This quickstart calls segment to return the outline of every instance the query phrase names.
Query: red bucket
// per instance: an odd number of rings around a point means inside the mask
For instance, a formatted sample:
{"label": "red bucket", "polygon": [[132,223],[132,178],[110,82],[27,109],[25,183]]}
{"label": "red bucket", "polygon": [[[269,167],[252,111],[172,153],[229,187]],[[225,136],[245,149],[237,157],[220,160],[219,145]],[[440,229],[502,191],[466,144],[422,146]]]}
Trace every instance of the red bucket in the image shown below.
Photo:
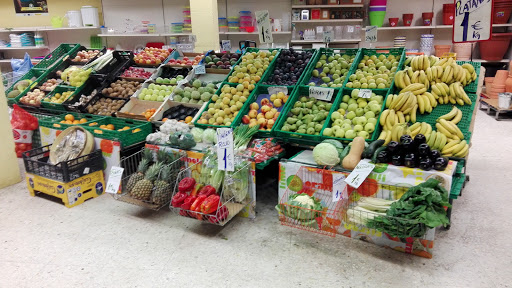
{"label": "red bucket", "polygon": [[502,60],[506,53],[510,43],[512,37],[512,33],[497,33],[492,35],[492,40],[480,42],[480,50],[482,60],[495,61]]}
{"label": "red bucket", "polygon": [[414,15],[415,14],[403,14],[403,22],[404,26],[411,26]]}
{"label": "red bucket", "polygon": [[434,14],[433,12],[424,12],[426,13],[422,13],[423,23],[424,26],[430,26],[432,25],[432,21]]}
{"label": "red bucket", "polygon": [[443,24],[446,25],[453,25],[454,21],[455,13],[455,4],[443,4]]}

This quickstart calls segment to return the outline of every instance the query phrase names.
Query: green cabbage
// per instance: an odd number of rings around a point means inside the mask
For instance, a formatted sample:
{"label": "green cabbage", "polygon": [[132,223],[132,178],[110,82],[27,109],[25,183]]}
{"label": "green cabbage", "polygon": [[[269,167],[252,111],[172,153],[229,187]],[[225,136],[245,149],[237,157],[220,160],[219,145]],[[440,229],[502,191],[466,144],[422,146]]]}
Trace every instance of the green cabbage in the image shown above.
{"label": "green cabbage", "polygon": [[217,142],[217,137],[216,130],[214,129],[208,128],[203,132],[202,139],[203,141],[201,142],[208,144],[213,144]]}
{"label": "green cabbage", "polygon": [[193,128],[192,128],[190,132],[193,136],[196,143],[200,143],[202,140],[202,138],[204,130],[200,128],[195,127]]}
{"label": "green cabbage", "polygon": [[317,145],[316,145],[314,149],[313,150],[313,156],[315,161],[318,165],[325,166],[334,166],[338,164],[340,162],[339,155],[337,148],[333,145],[328,143],[321,143]]}

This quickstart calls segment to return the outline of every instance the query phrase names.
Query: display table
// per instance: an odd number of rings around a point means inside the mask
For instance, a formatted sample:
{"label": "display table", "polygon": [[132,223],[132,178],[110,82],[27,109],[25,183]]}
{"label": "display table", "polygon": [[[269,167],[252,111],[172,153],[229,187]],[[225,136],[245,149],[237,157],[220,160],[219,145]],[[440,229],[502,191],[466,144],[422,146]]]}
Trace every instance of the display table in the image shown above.
{"label": "display table", "polygon": [[[408,188],[422,183],[431,178],[438,179],[444,188],[450,191],[452,184],[452,177],[456,171],[457,161],[450,161],[445,171],[428,171],[379,163],[374,170],[368,177],[366,181],[370,184],[365,187],[361,186],[357,191],[360,196],[370,196],[381,191],[387,191],[390,199],[398,199],[406,192]],[[303,170],[306,166],[308,173],[316,173],[320,175],[325,175],[324,171],[329,171],[329,175],[340,173],[348,177],[349,172],[322,169],[314,162],[311,149],[299,153],[290,159],[281,161],[279,165],[279,180],[278,199],[280,199],[290,191],[298,192],[306,186],[333,192],[332,177],[321,176],[317,177],[304,177]],[[432,258],[432,250],[434,242],[435,229],[430,229],[423,238],[414,238],[400,239],[366,227],[345,222],[341,216],[341,225],[337,226],[336,233],[345,236],[362,240],[403,252],[409,253],[428,258]],[[342,213],[348,205],[349,199],[342,198],[340,202],[347,201],[336,208],[337,213]],[[303,177],[309,179],[301,179]],[[318,179],[317,181],[311,179]]]}

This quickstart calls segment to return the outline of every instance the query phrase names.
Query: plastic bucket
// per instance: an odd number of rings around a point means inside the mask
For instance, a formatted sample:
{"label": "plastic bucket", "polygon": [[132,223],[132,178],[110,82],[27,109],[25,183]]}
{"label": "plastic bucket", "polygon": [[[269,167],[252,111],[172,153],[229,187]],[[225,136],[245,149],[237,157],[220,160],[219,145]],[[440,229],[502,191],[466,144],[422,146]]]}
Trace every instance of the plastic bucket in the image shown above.
{"label": "plastic bucket", "polygon": [[432,22],[432,20],[434,13],[432,12],[424,12],[426,13],[422,13],[423,23],[424,26],[431,26]]}
{"label": "plastic bucket", "polygon": [[414,14],[403,14],[403,22],[404,26],[411,26],[413,20]]}
{"label": "plastic bucket", "polygon": [[498,34],[492,34],[492,40],[480,42],[480,50],[482,60],[493,61],[502,60],[509,46],[512,35],[512,33],[502,33]]}
{"label": "plastic bucket", "polygon": [[446,25],[453,25],[454,21],[455,13],[455,4],[443,4],[443,24]]}
{"label": "plastic bucket", "polygon": [[385,11],[379,11],[375,12],[369,12],[370,21],[370,25],[380,27],[383,25],[386,13]]}
{"label": "plastic bucket", "polygon": [[498,100],[498,104],[499,108],[504,109],[509,109],[509,108],[511,105],[511,100],[512,94],[508,93],[500,93],[499,96]]}
{"label": "plastic bucket", "polygon": [[499,85],[500,86],[504,86],[507,79],[509,75],[507,70],[498,70],[495,75],[493,83],[493,86]]}
{"label": "plastic bucket", "polygon": [[453,45],[453,49],[456,54],[457,52],[457,60],[469,60],[471,56],[473,45],[472,47],[472,43],[456,43]]}
{"label": "plastic bucket", "polygon": [[369,6],[386,6],[387,4],[387,0],[370,0]]}
{"label": "plastic bucket", "polygon": [[395,27],[398,26],[399,20],[399,18],[389,18],[389,23],[391,27]]}
{"label": "plastic bucket", "polygon": [[512,12],[512,5],[507,7],[500,7],[496,4],[494,5],[493,18],[493,24],[504,24],[508,23],[508,19],[509,19]]}
{"label": "plastic bucket", "polygon": [[380,6],[375,6],[373,7],[369,7],[369,12],[384,12],[386,11],[386,7],[385,6],[379,7]]}
{"label": "plastic bucket", "polygon": [[451,49],[451,45],[434,45],[435,51],[436,58],[437,57],[442,57],[445,53],[449,53]]}

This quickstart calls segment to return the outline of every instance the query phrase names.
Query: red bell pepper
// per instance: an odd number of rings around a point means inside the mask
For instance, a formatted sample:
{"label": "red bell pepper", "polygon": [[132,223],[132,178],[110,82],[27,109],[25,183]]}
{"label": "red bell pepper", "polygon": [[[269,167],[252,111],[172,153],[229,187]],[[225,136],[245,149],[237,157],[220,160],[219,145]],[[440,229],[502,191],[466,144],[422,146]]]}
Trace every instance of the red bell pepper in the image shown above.
{"label": "red bell pepper", "polygon": [[196,182],[194,178],[190,177],[186,177],[179,182],[179,184],[178,188],[180,192],[189,192],[193,190]]}
{"label": "red bell pepper", "polygon": [[229,211],[226,206],[221,204],[222,206],[218,209],[214,215],[210,215],[208,216],[208,220],[210,223],[217,224],[224,221],[228,218],[229,214]]}
{"label": "red bell pepper", "polygon": [[199,219],[199,217],[200,215],[202,219],[202,215],[194,212],[200,212],[200,208],[202,203],[207,197],[203,195],[200,195],[195,199],[190,208],[189,211],[194,211],[189,213],[191,217],[195,217]]}
{"label": "red bell pepper", "polygon": [[204,195],[208,197],[211,195],[215,195],[216,194],[216,190],[213,186],[209,185],[207,185],[203,187],[199,191],[198,195]]}
{"label": "red bell pepper", "polygon": [[190,210],[191,206],[197,198],[196,196],[189,195],[184,201],[180,207],[182,209],[186,210]]}
{"label": "red bell pepper", "polygon": [[186,217],[190,217],[190,216],[187,212],[186,210],[180,209],[179,214],[180,215]]}
{"label": "red bell pepper", "polygon": [[173,196],[171,203],[172,206],[177,208],[181,206],[184,201],[188,196],[186,193],[182,192],[178,192],[177,194]]}
{"label": "red bell pepper", "polygon": [[199,191],[204,187],[204,185],[199,183],[196,183],[193,190],[191,191],[190,195],[195,196],[197,196]]}
{"label": "red bell pepper", "polygon": [[216,195],[210,195],[202,202],[201,207],[201,212],[205,214],[210,214],[216,211],[219,205],[220,201],[220,196]]}

